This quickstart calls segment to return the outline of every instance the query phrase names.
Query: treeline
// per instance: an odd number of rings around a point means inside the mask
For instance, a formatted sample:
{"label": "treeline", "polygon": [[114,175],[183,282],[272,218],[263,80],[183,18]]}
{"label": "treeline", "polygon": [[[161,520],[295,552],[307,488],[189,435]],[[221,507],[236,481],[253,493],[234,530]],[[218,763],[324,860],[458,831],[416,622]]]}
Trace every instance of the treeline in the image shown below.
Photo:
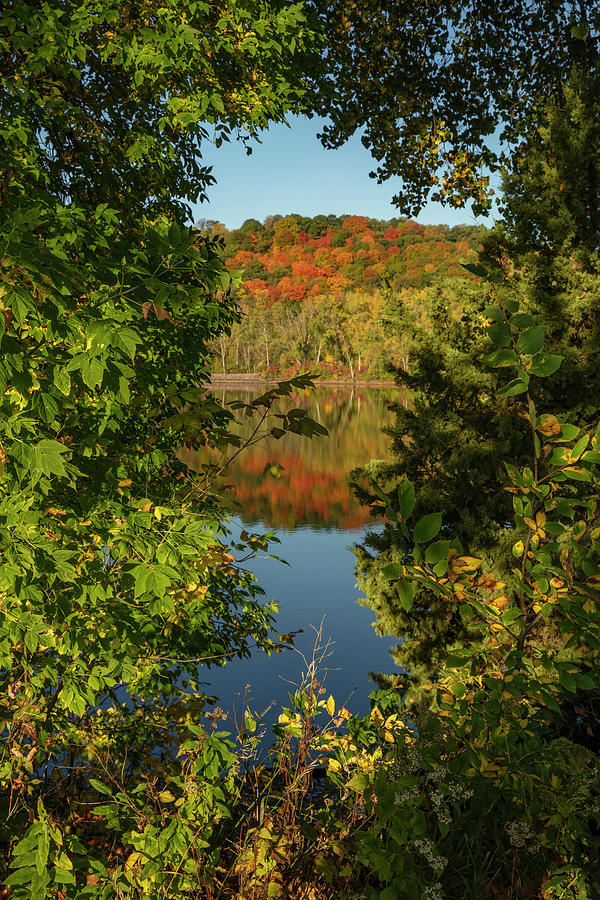
{"label": "treeline", "polygon": [[221,224],[205,220],[198,223],[199,230],[222,237],[228,270],[243,272],[234,294],[243,312],[242,320],[234,325],[230,336],[222,335],[213,345],[215,370],[222,372],[252,372],[278,374],[308,367],[327,376],[385,378],[387,364],[405,365],[407,348],[403,332],[391,332],[389,326],[401,307],[417,316],[425,294],[440,279],[469,277],[460,264],[475,258],[487,229],[476,226],[424,226],[405,218],[378,220],[360,216],[268,216],[263,223],[250,218],[237,230],[229,231]]}

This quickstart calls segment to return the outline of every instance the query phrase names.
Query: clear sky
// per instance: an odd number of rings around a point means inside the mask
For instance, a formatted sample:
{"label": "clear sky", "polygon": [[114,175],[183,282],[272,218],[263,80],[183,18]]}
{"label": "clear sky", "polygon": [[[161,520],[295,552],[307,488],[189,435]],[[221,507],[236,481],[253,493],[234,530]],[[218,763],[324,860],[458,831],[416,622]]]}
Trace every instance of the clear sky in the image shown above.
{"label": "clear sky", "polygon": [[[263,221],[266,215],[296,213],[310,217],[320,214],[358,214],[380,219],[392,218],[400,213],[390,202],[400,185],[399,179],[392,179],[380,185],[368,175],[377,165],[356,135],[338,150],[324,150],[316,137],[322,121],[316,118],[290,117],[290,128],[283,124],[271,127],[262,137],[262,143],[253,142],[253,153],[249,157],[241,143],[233,141],[218,148],[204,144],[203,163],[212,166],[217,182],[209,191],[209,202],[196,205],[194,219],[206,218],[222,222],[230,229],[238,228],[248,217]],[[431,202],[416,219],[423,224],[491,224],[491,219],[477,218],[467,209],[454,210]]]}

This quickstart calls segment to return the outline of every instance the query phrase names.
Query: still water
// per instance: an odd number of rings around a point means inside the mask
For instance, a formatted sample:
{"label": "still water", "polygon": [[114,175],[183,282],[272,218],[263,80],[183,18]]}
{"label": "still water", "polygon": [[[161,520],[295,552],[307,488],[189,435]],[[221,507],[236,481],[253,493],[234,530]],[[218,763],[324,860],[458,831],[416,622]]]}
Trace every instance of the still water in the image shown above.
{"label": "still water", "polygon": [[[219,697],[219,704],[227,711],[240,710],[243,691],[252,709],[261,712],[274,701],[276,706],[289,705],[287,692],[300,682],[310,660],[319,629],[323,657],[319,669],[326,691],[358,715],[369,711],[368,693],[376,687],[369,677],[369,671],[392,673],[395,668],[388,651],[394,639],[378,636],[373,628],[374,612],[359,604],[360,595],[355,585],[353,545],[360,543],[369,529],[375,527],[368,511],[356,501],[349,485],[349,472],[369,460],[389,458],[389,439],[381,430],[390,420],[387,403],[400,395],[392,389],[377,388],[361,389],[319,388],[286,401],[288,407],[301,407],[329,430],[329,436],[309,439],[292,434],[245,449],[229,469],[227,481],[236,487],[231,530],[235,538],[243,528],[253,532],[275,531],[281,543],[272,545],[272,552],[286,560],[287,565],[267,557],[248,563],[269,599],[275,599],[280,607],[277,623],[278,633],[302,630],[295,640],[296,649],[269,656],[257,652],[249,659],[231,661],[224,669],[203,670],[202,676],[208,680],[206,691]],[[221,401],[242,400],[248,402],[257,394],[218,390],[214,392]],[[263,475],[266,463],[276,460],[283,468],[279,479]]]}

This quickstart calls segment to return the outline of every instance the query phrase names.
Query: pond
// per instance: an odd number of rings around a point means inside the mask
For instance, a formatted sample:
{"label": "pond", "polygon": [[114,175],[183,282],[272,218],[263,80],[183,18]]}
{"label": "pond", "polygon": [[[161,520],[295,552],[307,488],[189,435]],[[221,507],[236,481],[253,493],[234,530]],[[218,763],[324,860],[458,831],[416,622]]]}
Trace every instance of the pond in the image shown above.
{"label": "pond", "polygon": [[[304,438],[290,433],[246,449],[229,468],[227,482],[235,484],[236,506],[230,527],[235,537],[244,529],[259,532],[275,531],[281,543],[272,545],[272,552],[286,560],[287,565],[267,557],[248,563],[268,597],[276,600],[280,608],[277,623],[278,633],[302,630],[295,640],[295,649],[270,656],[256,652],[250,659],[234,660],[221,669],[202,670],[207,692],[215,695],[226,712],[240,711],[242,693],[252,709],[261,712],[274,702],[276,708],[289,703],[288,694],[302,680],[317,640],[321,648],[320,674],[326,690],[353,712],[361,715],[369,710],[368,694],[376,687],[368,672],[395,672],[389,650],[395,640],[377,635],[373,627],[374,612],[359,603],[360,595],[355,584],[353,546],[361,541],[369,528],[376,528],[368,509],[360,505],[350,489],[349,472],[371,459],[389,458],[389,439],[381,430],[392,419],[387,404],[401,395],[392,388],[320,388],[298,395],[287,406],[300,406],[329,430],[329,437]],[[259,391],[214,390],[221,403],[236,400],[250,401]],[[274,460],[284,467],[278,480],[263,475],[266,463]]]}

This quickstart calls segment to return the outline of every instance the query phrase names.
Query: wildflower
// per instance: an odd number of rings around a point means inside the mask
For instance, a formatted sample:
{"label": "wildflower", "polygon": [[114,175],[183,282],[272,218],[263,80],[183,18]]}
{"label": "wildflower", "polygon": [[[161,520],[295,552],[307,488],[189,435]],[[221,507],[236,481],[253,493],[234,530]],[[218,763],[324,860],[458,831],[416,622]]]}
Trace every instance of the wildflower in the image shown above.
{"label": "wildflower", "polygon": [[526,848],[529,852],[536,852],[539,848],[539,842],[532,831],[528,822],[523,820],[506,823],[505,830],[508,836],[510,844],[517,849],[522,849]]}
{"label": "wildflower", "polygon": [[444,869],[448,862],[447,858],[443,857],[438,854],[434,844],[429,838],[415,840],[415,846],[420,853],[424,856],[433,869],[440,871]]}
{"label": "wildflower", "polygon": [[440,882],[425,888],[425,895],[427,898],[427,900],[443,900],[443,896]]}
{"label": "wildflower", "polygon": [[438,819],[439,824],[449,824],[453,821],[451,811],[447,807],[445,807],[437,811]]}
{"label": "wildflower", "polygon": [[466,788],[459,783],[456,783],[448,785],[447,795],[449,800],[453,802],[465,801],[473,796],[473,790]]}
{"label": "wildflower", "polygon": [[401,763],[396,761],[390,765],[389,769],[389,773],[391,780],[397,780],[401,778],[403,773],[403,767]]}
{"label": "wildflower", "polygon": [[400,805],[404,803],[417,796],[418,796],[419,790],[415,787],[404,790],[405,791],[400,792],[396,791],[394,797],[394,802],[396,805]]}
{"label": "wildflower", "polygon": [[419,755],[414,747],[409,747],[407,751],[407,759],[409,772],[413,773],[417,771],[421,768],[421,760]]}
{"label": "wildflower", "polygon": [[436,790],[430,793],[430,798],[435,808],[438,809],[444,804],[445,798],[443,794],[440,791]]}

